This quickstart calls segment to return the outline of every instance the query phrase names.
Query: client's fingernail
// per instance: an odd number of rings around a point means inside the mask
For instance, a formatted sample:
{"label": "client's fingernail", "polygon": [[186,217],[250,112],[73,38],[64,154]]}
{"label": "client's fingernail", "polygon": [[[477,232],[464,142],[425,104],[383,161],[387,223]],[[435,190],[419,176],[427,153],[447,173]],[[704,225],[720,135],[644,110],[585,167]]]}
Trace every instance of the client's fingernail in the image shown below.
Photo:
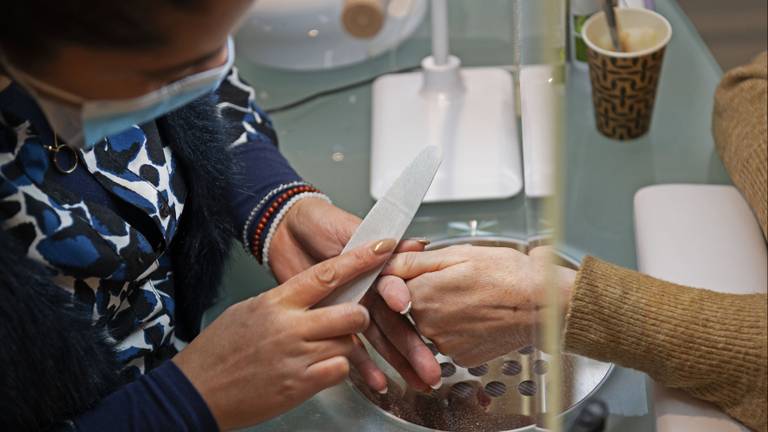
{"label": "client's fingernail", "polygon": [[378,255],[382,255],[390,252],[394,250],[397,244],[397,242],[393,239],[386,239],[380,241],[376,243],[372,249],[374,253]]}
{"label": "client's fingernail", "polygon": [[438,383],[434,385],[430,385],[430,386],[433,390],[437,390],[442,387],[443,381],[441,377]]}
{"label": "client's fingernail", "polygon": [[412,302],[409,301],[407,305],[404,309],[399,312],[401,315],[405,315],[409,313],[412,307]]}
{"label": "client's fingernail", "polygon": [[377,390],[378,393],[384,395],[388,393],[388,387],[386,387],[382,390]]}

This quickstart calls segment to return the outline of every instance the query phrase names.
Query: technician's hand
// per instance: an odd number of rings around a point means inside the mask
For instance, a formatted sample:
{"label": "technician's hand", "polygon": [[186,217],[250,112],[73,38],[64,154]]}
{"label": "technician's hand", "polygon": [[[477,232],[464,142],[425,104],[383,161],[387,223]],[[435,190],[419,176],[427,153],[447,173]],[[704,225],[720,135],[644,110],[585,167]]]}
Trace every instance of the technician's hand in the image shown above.
{"label": "technician's hand", "polygon": [[552,249],[547,247],[535,248],[529,256],[509,248],[462,246],[455,246],[434,251],[401,253],[392,258],[382,274],[394,275],[406,280],[412,296],[413,306],[411,314],[420,332],[435,343],[438,350],[463,366],[475,366],[533,342],[534,330],[543,320],[543,309],[549,307],[545,299],[545,283],[554,282],[562,294],[562,300],[558,306],[565,313],[575,278],[573,270],[551,264]]}
{"label": "technician's hand", "polygon": [[278,282],[282,282],[290,278],[313,265],[324,260],[339,255],[360,222],[359,218],[319,198],[306,198],[297,202],[289,211],[276,230],[269,253],[269,261],[270,267]]}
{"label": "technician's hand", "polygon": [[396,245],[394,240],[385,240],[355,250],[312,267],[274,289],[230,307],[173,359],[203,397],[221,429],[226,430],[252,425],[287,411],[321,390],[339,383],[348,375],[350,363],[357,360],[357,366],[363,370],[375,368],[361,344],[353,335],[365,331],[369,324],[369,313],[363,306],[349,303],[325,308],[309,309],[334,290],[387,261]]}
{"label": "technician's hand", "polygon": [[[271,247],[269,260],[272,271],[278,281],[282,282],[318,262],[338,255],[347,243],[361,221],[355,216],[321,199],[307,197],[295,204],[278,227]],[[400,313],[408,308],[410,303],[410,294],[402,279],[392,276],[378,280],[376,290],[371,290],[362,303],[370,309],[372,322],[364,334],[371,344],[401,375],[411,387],[426,391],[440,382],[440,368],[434,357],[410,324]],[[370,372],[366,379],[375,391],[386,390],[386,379]],[[409,240],[399,244],[398,251],[422,251],[425,245],[417,241]]]}

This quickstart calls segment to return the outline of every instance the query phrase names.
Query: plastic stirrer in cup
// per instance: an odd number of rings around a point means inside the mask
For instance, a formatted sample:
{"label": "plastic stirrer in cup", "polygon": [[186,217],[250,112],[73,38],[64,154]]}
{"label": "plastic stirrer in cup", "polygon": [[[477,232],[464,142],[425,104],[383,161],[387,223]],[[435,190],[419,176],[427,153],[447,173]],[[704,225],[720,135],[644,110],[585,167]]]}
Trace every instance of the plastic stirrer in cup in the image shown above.
{"label": "plastic stirrer in cup", "polygon": [[610,37],[614,48],[617,52],[621,52],[625,51],[622,47],[619,28],[616,16],[614,9],[613,0],[604,0],[604,9],[606,16],[606,18],[609,28]]}

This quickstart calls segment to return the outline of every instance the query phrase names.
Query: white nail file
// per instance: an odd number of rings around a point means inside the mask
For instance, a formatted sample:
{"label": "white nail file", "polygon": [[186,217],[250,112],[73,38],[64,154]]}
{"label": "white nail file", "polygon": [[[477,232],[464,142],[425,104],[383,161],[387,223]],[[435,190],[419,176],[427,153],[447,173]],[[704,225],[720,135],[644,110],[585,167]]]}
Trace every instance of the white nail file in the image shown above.
{"label": "white nail file", "polygon": [[[375,240],[390,239],[400,241],[415,215],[435,176],[441,161],[441,150],[436,146],[426,146],[403,171],[384,195],[374,205],[345,247],[343,253]],[[336,290],[322,301],[315,307],[326,306],[349,302],[359,302],[367,292],[383,269],[383,265],[366,274],[349,284]]]}

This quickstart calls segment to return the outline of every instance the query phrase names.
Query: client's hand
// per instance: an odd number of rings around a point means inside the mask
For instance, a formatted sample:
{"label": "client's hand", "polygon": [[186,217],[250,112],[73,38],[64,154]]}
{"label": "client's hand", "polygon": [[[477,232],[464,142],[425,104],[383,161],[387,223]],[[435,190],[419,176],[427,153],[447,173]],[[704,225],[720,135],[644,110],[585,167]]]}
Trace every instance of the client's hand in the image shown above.
{"label": "client's hand", "polygon": [[394,256],[381,274],[397,276],[406,280],[413,302],[412,316],[420,332],[435,343],[438,349],[462,366],[474,366],[533,342],[533,330],[543,319],[543,308],[547,307],[545,296],[545,284],[549,281],[556,284],[563,297],[558,306],[565,312],[575,276],[573,270],[551,264],[551,249],[546,247],[534,249],[529,256],[509,248],[463,246],[456,246],[434,251],[401,253]]}

